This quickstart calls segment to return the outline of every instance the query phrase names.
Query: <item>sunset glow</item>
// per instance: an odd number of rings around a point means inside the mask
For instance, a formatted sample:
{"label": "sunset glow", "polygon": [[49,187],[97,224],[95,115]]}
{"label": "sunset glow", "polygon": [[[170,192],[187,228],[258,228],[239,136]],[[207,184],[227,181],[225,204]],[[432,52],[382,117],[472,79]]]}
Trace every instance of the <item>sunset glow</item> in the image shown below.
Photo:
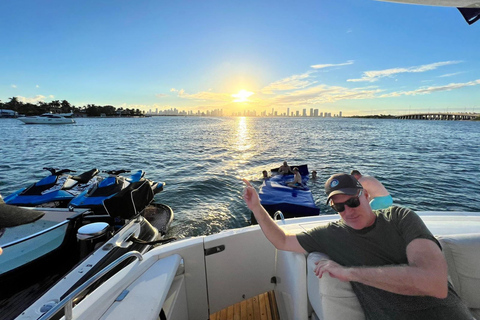
{"label": "sunset glow", "polygon": [[[0,1],[0,30],[9,30],[2,34],[2,49],[0,53],[0,103],[9,103],[14,96],[19,103],[38,105],[65,100],[76,107],[85,108],[89,105],[138,110],[149,115],[206,115],[210,112],[224,116],[268,116],[303,115],[318,110],[318,115],[401,115],[426,112],[480,112],[480,106],[480,41],[469,41],[469,50],[464,50],[466,39],[478,39],[480,21],[469,27],[456,8],[410,5],[369,0],[363,1],[306,1],[301,4],[264,0],[260,6],[257,2],[207,1],[165,1],[145,0],[145,7],[134,1],[124,1],[121,8],[112,0],[100,7],[94,2],[50,0],[47,7],[40,1]],[[343,23],[332,20],[340,11]],[[436,17],[432,24],[426,22],[425,17]],[[54,54],[48,49],[50,45],[58,49]]]}
{"label": "sunset glow", "polygon": [[232,102],[247,102],[249,101],[248,98],[255,93],[251,92],[242,89],[236,94],[232,94],[232,97],[237,98]]}

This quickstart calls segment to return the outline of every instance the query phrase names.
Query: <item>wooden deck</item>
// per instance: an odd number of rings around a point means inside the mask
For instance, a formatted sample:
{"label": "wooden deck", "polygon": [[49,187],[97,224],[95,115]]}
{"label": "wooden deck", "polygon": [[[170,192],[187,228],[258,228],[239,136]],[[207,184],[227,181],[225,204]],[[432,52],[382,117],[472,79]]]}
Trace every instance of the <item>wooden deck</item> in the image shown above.
{"label": "wooden deck", "polygon": [[215,313],[210,315],[210,320],[280,320],[275,299],[274,291],[270,291],[259,295],[231,306]]}

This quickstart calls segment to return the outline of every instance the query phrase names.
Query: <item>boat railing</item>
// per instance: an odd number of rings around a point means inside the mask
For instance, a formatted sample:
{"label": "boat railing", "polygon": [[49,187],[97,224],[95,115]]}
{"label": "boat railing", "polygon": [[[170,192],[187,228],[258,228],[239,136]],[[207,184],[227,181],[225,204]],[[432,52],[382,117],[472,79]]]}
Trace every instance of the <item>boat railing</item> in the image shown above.
{"label": "boat railing", "polygon": [[282,224],[285,224],[285,219],[283,213],[280,211],[276,211],[274,215],[273,220],[277,220],[277,217],[281,217],[280,218],[282,222]]}
{"label": "boat railing", "polygon": [[65,320],[73,320],[73,300],[81,293],[92,285],[118,265],[122,262],[129,258],[134,257],[141,261],[143,260],[142,254],[137,251],[130,251],[125,254],[117,259],[100,271],[90,278],[85,282],[74,290],[70,294],[60,301],[53,307],[39,318],[38,320],[45,320],[50,319],[62,308],[64,308],[64,314]]}

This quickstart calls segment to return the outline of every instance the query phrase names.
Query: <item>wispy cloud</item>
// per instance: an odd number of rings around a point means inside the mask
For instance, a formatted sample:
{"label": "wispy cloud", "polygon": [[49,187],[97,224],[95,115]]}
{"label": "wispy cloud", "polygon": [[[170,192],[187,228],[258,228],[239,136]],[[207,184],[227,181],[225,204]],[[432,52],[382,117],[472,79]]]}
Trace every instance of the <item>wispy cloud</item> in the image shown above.
{"label": "wispy cloud", "polygon": [[[398,74],[407,73],[419,73],[437,69],[446,66],[460,63],[463,61],[446,61],[410,67],[389,69],[364,72],[362,79],[350,79],[350,84],[346,86],[331,85],[318,83],[315,76],[319,69],[351,65],[355,62],[350,60],[339,64],[320,64],[312,66],[313,70],[291,76],[271,83],[258,92],[254,99],[249,98],[248,104],[257,108],[265,108],[275,106],[290,106],[294,108],[306,107],[338,102],[344,100],[350,100],[373,99],[421,95],[480,85],[480,79],[463,83],[451,83],[446,85],[436,86],[424,84],[416,89],[408,91],[407,86],[397,86],[395,93],[375,84],[351,88],[353,82],[359,81],[374,82],[384,77],[392,77]],[[194,93],[188,93],[183,89],[172,88],[171,90],[178,98],[202,101],[195,108],[217,107],[231,108],[235,107],[231,97],[232,93],[216,93],[211,90]],[[440,75],[442,78],[458,74],[458,73]],[[159,98],[167,95],[159,94]]]}
{"label": "wispy cloud", "polygon": [[178,97],[186,99],[200,100],[205,101],[218,101],[220,102],[231,101],[231,95],[224,93],[216,93],[208,91],[199,92],[194,94],[190,94],[186,93],[183,89],[177,91],[178,93]]}
{"label": "wispy cloud", "polygon": [[375,87],[359,88],[348,88],[337,86],[320,85],[313,87],[278,96],[272,99],[273,104],[283,105],[281,104],[292,105],[306,105],[326,103],[332,103],[340,100],[367,99],[374,98],[376,94],[383,91]]}
{"label": "wispy cloud", "polygon": [[438,76],[441,78],[446,77],[450,77],[465,73],[466,72],[458,72],[454,73],[451,73]]}
{"label": "wispy cloud", "polygon": [[362,78],[356,79],[349,79],[346,81],[353,82],[373,82],[377,81],[381,78],[387,77],[391,77],[398,74],[405,73],[417,73],[429,71],[434,70],[440,67],[455,64],[461,63],[463,61],[445,61],[443,62],[439,62],[418,66],[403,68],[394,68],[382,70],[368,71],[364,72]]}
{"label": "wispy cloud", "polygon": [[272,94],[276,91],[282,91],[295,90],[305,88],[316,83],[317,81],[309,79],[312,72],[307,72],[302,74],[290,76],[290,77],[279,80],[268,85],[261,90],[262,93],[267,94]]}
{"label": "wispy cloud", "polygon": [[302,74],[293,75],[291,76],[274,82],[261,89],[261,93],[268,94],[274,94],[275,92],[297,90],[303,89],[309,87],[318,83],[311,74],[317,73],[317,70],[322,69],[342,66],[351,65],[355,62],[352,60],[343,63],[335,64],[319,64],[309,66],[315,70],[313,71],[308,71]]}
{"label": "wispy cloud", "polygon": [[352,65],[354,62],[353,60],[349,60],[349,61],[343,63],[335,64],[322,64],[312,65],[311,68],[316,69],[320,69],[332,67],[344,66],[348,65]]}
{"label": "wispy cloud", "polygon": [[160,98],[168,96],[169,95],[165,94],[159,93],[161,94],[155,94],[156,97]]}
{"label": "wispy cloud", "polygon": [[18,87],[14,84],[12,84],[11,87],[16,89]]}
{"label": "wispy cloud", "polygon": [[39,88],[40,88],[40,86],[38,84],[34,87]]}
{"label": "wispy cloud", "polygon": [[43,102],[44,101],[46,97],[42,95],[38,95],[32,98],[25,97],[21,96],[17,96],[18,101],[25,103],[30,103],[34,104],[39,102]]}
{"label": "wispy cloud", "polygon": [[464,83],[453,83],[441,86],[437,86],[423,87],[415,90],[409,91],[402,91],[390,93],[379,96],[381,98],[386,98],[404,96],[411,96],[428,94],[436,92],[449,91],[472,86],[480,85],[480,79]]}

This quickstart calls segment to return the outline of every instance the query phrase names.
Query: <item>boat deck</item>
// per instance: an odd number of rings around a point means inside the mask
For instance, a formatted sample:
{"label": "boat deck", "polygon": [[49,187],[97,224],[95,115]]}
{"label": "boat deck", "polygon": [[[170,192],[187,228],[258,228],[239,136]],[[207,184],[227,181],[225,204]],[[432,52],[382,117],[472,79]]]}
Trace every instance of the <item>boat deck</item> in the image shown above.
{"label": "boat deck", "polygon": [[210,315],[210,320],[278,320],[280,319],[276,303],[274,291],[269,291],[231,306]]}
{"label": "boat deck", "polygon": [[0,296],[0,320],[10,320],[16,318],[57,281],[61,278],[62,274],[67,271],[57,272],[54,274],[44,278],[40,280],[36,283],[24,288],[20,291],[10,296]]}

